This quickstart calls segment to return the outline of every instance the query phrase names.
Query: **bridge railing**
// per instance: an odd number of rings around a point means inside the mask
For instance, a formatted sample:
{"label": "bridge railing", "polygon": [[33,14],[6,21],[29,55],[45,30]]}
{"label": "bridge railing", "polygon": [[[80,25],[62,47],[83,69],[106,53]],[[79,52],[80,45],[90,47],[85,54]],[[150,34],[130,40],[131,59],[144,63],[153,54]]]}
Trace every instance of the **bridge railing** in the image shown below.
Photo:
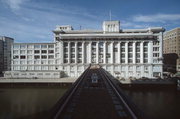
{"label": "bridge railing", "polygon": [[90,65],[83,73],[73,84],[65,93],[60,99],[54,106],[50,111],[49,116],[48,114],[48,119],[57,119],[58,117],[62,112],[66,105],[69,101],[76,90],[77,88],[80,84],[82,80],[85,76],[89,70],[90,69]]}
{"label": "bridge railing", "polygon": [[129,106],[133,113],[133,115],[134,113],[137,118],[138,116],[138,119],[147,119],[147,118],[142,111],[142,110],[139,109],[135,103],[133,103],[133,102],[124,92],[120,87],[121,83],[116,79],[112,76],[109,75],[112,75],[108,73],[110,72],[108,72],[102,68],[101,67],[101,72],[105,74],[103,75],[106,75],[106,78],[110,79],[109,80],[116,89],[123,99],[124,101],[125,99],[125,103]]}

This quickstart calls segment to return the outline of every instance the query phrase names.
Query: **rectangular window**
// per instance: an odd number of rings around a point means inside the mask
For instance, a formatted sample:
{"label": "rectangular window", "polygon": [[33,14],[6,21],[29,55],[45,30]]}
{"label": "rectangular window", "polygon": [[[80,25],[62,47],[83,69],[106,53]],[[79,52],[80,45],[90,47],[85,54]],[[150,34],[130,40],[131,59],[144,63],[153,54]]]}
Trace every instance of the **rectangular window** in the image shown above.
{"label": "rectangular window", "polygon": [[41,53],[43,54],[47,53],[47,50],[42,50]]}
{"label": "rectangular window", "polygon": [[14,54],[18,54],[18,50],[14,50],[13,52]]}
{"label": "rectangular window", "polygon": [[33,64],[33,61],[27,61],[27,64]]}
{"label": "rectangular window", "polygon": [[28,54],[32,54],[32,50],[28,50],[27,53]]}
{"label": "rectangular window", "polygon": [[121,63],[125,63],[125,59],[121,59]]}
{"label": "rectangular window", "polygon": [[25,50],[20,50],[20,54],[25,54]]}
{"label": "rectangular window", "polygon": [[25,64],[27,62],[23,61],[20,61],[20,64]]}
{"label": "rectangular window", "polygon": [[38,60],[34,61],[34,64],[38,64],[42,63]]}
{"label": "rectangular window", "polygon": [[48,53],[54,53],[54,50],[48,50]]}
{"label": "rectangular window", "polygon": [[52,60],[48,61],[48,64],[54,64],[54,62],[55,61]]}
{"label": "rectangular window", "polygon": [[34,48],[33,45],[29,45],[27,46],[29,50],[30,47],[30,49]]}
{"label": "rectangular window", "polygon": [[48,45],[48,48],[54,48],[54,45]]}
{"label": "rectangular window", "polygon": [[36,45],[38,44],[34,45],[34,47],[35,49],[40,48],[40,45]]}
{"label": "rectangular window", "polygon": [[64,58],[68,58],[68,54],[64,54]]}
{"label": "rectangular window", "polygon": [[75,58],[75,54],[71,54],[71,58]]}
{"label": "rectangular window", "polygon": [[21,49],[27,48],[26,47],[26,45],[22,44],[20,45]]}
{"label": "rectangular window", "polygon": [[24,55],[20,56],[20,59],[26,59],[26,57],[27,56]]}
{"label": "rectangular window", "polygon": [[47,62],[48,61],[45,60],[41,61],[41,64],[47,64]]}
{"label": "rectangular window", "polygon": [[19,59],[19,57],[20,56],[17,55],[13,56],[13,59]]}
{"label": "rectangular window", "polygon": [[40,56],[39,55],[35,55],[34,58],[35,59],[40,59]]}
{"label": "rectangular window", "polygon": [[49,59],[53,59],[54,57],[54,55],[49,55],[48,57]]}
{"label": "rectangular window", "polygon": [[32,59],[33,58],[32,55],[28,55],[27,58],[28,59]]}
{"label": "rectangular window", "polygon": [[43,59],[47,59],[47,55],[42,55],[41,58]]}
{"label": "rectangular window", "polygon": [[13,47],[15,49],[19,49],[20,47],[20,45],[18,45],[14,44]]}
{"label": "rectangular window", "polygon": [[41,48],[47,48],[47,45],[41,45]]}
{"label": "rectangular window", "polygon": [[36,54],[40,53],[40,50],[35,50],[34,53]]}
{"label": "rectangular window", "polygon": [[18,64],[20,62],[16,61],[13,61],[13,64]]}

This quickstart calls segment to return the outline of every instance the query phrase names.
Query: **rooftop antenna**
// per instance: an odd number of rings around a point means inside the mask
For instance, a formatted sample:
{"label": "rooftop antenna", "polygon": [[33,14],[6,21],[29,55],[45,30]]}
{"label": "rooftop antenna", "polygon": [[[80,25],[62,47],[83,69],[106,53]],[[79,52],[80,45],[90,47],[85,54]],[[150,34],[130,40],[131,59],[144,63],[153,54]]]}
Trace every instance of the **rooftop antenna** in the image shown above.
{"label": "rooftop antenna", "polygon": [[111,9],[109,12],[110,22],[111,20]]}

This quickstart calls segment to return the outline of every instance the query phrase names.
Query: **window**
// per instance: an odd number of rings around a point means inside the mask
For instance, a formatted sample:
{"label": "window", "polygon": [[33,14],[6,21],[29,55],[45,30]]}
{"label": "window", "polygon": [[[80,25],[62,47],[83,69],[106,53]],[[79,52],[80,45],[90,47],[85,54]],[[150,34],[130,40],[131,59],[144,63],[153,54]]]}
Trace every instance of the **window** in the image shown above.
{"label": "window", "polygon": [[48,50],[48,53],[54,53],[54,50]]}
{"label": "window", "polygon": [[50,64],[54,64],[54,62],[55,61],[51,60],[47,62]]}
{"label": "window", "polygon": [[121,63],[125,63],[125,59],[121,59]]}
{"label": "window", "polygon": [[27,69],[29,70],[33,70],[33,66],[28,66]]}
{"label": "window", "polygon": [[64,58],[68,58],[68,54],[64,54]]}
{"label": "window", "polygon": [[18,64],[20,62],[16,61],[13,61],[13,64]]}
{"label": "window", "polygon": [[20,64],[25,64],[27,62],[23,61],[20,61]]}
{"label": "window", "polygon": [[54,55],[49,55],[48,57],[49,59],[53,59],[54,57]]}
{"label": "window", "polygon": [[41,58],[43,59],[47,59],[47,56],[46,55],[42,55]]}
{"label": "window", "polygon": [[128,59],[128,63],[132,63],[132,59]]}
{"label": "window", "polygon": [[29,48],[27,49],[32,48],[33,48],[33,45],[28,45],[27,47]]}
{"label": "window", "polygon": [[33,64],[33,61],[27,61],[27,64]]}
{"label": "window", "polygon": [[47,48],[47,45],[41,45],[41,48]]}
{"label": "window", "polygon": [[47,50],[42,50],[41,53],[43,54],[47,53]]}
{"label": "window", "polygon": [[75,60],[73,59],[71,59],[71,63],[75,63]]}
{"label": "window", "polygon": [[32,54],[32,50],[28,50],[27,53],[28,54]]}
{"label": "window", "polygon": [[38,44],[34,45],[34,48],[37,48],[35,49],[40,48],[40,45],[36,45]]}
{"label": "window", "polygon": [[147,52],[148,50],[148,48],[146,46],[144,49],[144,52]]}
{"label": "window", "polygon": [[64,63],[68,63],[68,60],[66,59],[64,59]]}
{"label": "window", "polygon": [[37,70],[41,70],[41,67],[39,66],[35,66],[34,69]]}
{"label": "window", "polygon": [[21,46],[17,45],[13,45],[14,50],[15,49],[17,49]]}
{"label": "window", "polygon": [[48,45],[48,48],[54,48],[54,45]]}
{"label": "window", "polygon": [[39,55],[35,55],[34,58],[35,59],[40,59],[40,56]]}
{"label": "window", "polygon": [[14,54],[18,54],[18,50],[14,50],[13,52]]}
{"label": "window", "polygon": [[48,70],[48,66],[42,66],[42,70]]}
{"label": "window", "polygon": [[41,61],[38,60],[34,61],[34,64],[40,64],[40,62]]}
{"label": "window", "polygon": [[82,54],[78,54],[78,57],[81,58],[82,56]]}
{"label": "window", "polygon": [[71,58],[75,58],[75,54],[71,54]]}
{"label": "window", "polygon": [[136,59],[136,63],[140,63],[140,59]]}
{"label": "window", "polygon": [[47,64],[47,61],[45,60],[40,62],[42,63],[40,64]]}
{"label": "window", "polygon": [[28,55],[27,58],[28,59],[32,59],[32,55]]}
{"label": "window", "polygon": [[27,48],[26,47],[26,45],[22,44],[20,45],[21,49]]}
{"label": "window", "polygon": [[26,57],[27,56],[24,55],[20,56],[20,59],[26,59]]}
{"label": "window", "polygon": [[153,53],[153,57],[159,57],[159,53]]}
{"label": "window", "polygon": [[39,50],[35,50],[34,53],[37,54],[41,52]]}
{"label": "window", "polygon": [[25,54],[25,50],[21,50],[20,53],[21,54]]}
{"label": "window", "polygon": [[17,55],[13,56],[13,59],[19,59],[19,57],[20,56]]}
{"label": "window", "polygon": [[125,52],[125,48],[121,48],[121,52]]}

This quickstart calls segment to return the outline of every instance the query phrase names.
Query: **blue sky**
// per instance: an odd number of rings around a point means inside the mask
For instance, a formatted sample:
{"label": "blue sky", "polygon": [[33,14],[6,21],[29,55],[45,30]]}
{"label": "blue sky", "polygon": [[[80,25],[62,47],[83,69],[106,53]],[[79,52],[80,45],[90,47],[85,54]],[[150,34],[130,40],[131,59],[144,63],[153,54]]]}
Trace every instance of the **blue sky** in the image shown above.
{"label": "blue sky", "polygon": [[56,25],[72,25],[74,29],[79,29],[81,25],[82,29],[102,29],[102,22],[105,20],[109,20],[109,11],[111,11],[112,16],[112,20],[120,20],[121,24],[121,29],[129,29],[144,28],[156,26],[161,26],[168,30],[173,28],[180,27],[180,0],[0,0],[0,36],[8,36],[14,38],[16,42],[53,42],[53,35],[52,30],[55,29]]}

